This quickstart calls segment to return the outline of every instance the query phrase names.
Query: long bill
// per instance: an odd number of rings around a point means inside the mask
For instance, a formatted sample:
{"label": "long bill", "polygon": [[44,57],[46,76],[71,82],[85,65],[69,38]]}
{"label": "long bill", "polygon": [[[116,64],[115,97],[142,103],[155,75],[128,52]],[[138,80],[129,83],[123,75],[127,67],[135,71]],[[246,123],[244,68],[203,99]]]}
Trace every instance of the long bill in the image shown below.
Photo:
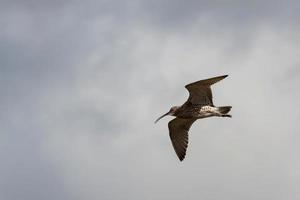
{"label": "long bill", "polygon": [[159,117],[155,122],[156,123],[162,118],[168,115],[170,112],[167,112],[167,113]]}

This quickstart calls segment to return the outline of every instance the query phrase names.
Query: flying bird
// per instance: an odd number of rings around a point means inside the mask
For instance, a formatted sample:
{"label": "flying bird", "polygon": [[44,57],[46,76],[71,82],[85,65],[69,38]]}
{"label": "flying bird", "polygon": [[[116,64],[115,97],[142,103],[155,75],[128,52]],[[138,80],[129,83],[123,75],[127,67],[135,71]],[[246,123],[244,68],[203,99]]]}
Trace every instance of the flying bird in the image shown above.
{"label": "flying bird", "polygon": [[213,102],[213,98],[211,89],[211,85],[215,83],[220,81],[229,75],[224,75],[191,83],[185,86],[189,93],[189,97],[187,101],[183,105],[179,106],[173,106],[168,112],[157,119],[155,123],[164,117],[168,115],[175,116],[176,118],[170,121],[168,124],[170,138],[174,149],[180,161],[182,161],[185,157],[188,144],[188,133],[191,126],[194,122],[198,119],[216,116],[219,117],[232,117],[228,114],[232,107],[230,106],[224,106],[218,107],[214,106]]}

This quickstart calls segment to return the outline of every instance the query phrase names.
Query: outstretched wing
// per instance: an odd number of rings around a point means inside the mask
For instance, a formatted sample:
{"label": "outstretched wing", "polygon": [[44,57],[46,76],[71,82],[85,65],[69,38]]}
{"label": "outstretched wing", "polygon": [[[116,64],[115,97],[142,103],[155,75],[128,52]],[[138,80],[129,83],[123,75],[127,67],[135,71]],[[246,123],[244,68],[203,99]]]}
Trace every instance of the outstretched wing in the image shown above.
{"label": "outstretched wing", "polygon": [[180,161],[181,161],[185,158],[187,146],[188,146],[188,132],[191,126],[196,119],[190,119],[176,118],[172,120],[168,123],[168,125],[170,138],[172,142],[173,147]]}
{"label": "outstretched wing", "polygon": [[219,81],[227,77],[229,75],[222,75],[224,76],[220,76],[208,79],[202,80],[186,85],[185,87],[189,92],[189,97],[186,103],[190,103],[198,105],[199,104],[204,105],[208,105],[213,106],[212,93],[211,88],[210,86]]}

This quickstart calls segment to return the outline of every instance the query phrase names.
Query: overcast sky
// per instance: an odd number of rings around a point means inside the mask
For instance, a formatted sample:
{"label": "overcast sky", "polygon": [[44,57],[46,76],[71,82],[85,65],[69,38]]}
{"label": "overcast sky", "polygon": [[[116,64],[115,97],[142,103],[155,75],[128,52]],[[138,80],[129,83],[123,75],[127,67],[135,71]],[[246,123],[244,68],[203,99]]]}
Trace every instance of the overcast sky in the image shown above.
{"label": "overcast sky", "polygon": [[[299,127],[300,111],[299,107],[300,65],[300,1],[188,1],[172,0],[158,1],[136,0],[128,1],[90,0],[84,1],[0,0],[0,200],[110,200],[114,199],[137,200],[145,199],[170,200],[192,199],[219,200],[300,200],[300,138]],[[169,140],[167,124],[172,117],[167,117],[154,125],[154,120],[175,105],[181,105],[189,96],[183,85],[194,81],[225,74],[230,76],[213,86],[214,102],[217,106],[231,105],[233,118],[213,118],[198,120],[190,129],[190,141],[186,159],[180,163]]]}

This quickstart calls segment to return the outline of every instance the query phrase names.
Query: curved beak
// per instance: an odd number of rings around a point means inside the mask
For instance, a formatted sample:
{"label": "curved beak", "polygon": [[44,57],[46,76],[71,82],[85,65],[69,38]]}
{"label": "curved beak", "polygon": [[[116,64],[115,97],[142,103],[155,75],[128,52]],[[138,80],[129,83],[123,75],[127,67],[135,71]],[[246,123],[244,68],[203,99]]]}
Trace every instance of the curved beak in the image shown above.
{"label": "curved beak", "polygon": [[167,113],[159,117],[155,122],[156,123],[162,118],[170,114],[170,112],[167,112]]}

